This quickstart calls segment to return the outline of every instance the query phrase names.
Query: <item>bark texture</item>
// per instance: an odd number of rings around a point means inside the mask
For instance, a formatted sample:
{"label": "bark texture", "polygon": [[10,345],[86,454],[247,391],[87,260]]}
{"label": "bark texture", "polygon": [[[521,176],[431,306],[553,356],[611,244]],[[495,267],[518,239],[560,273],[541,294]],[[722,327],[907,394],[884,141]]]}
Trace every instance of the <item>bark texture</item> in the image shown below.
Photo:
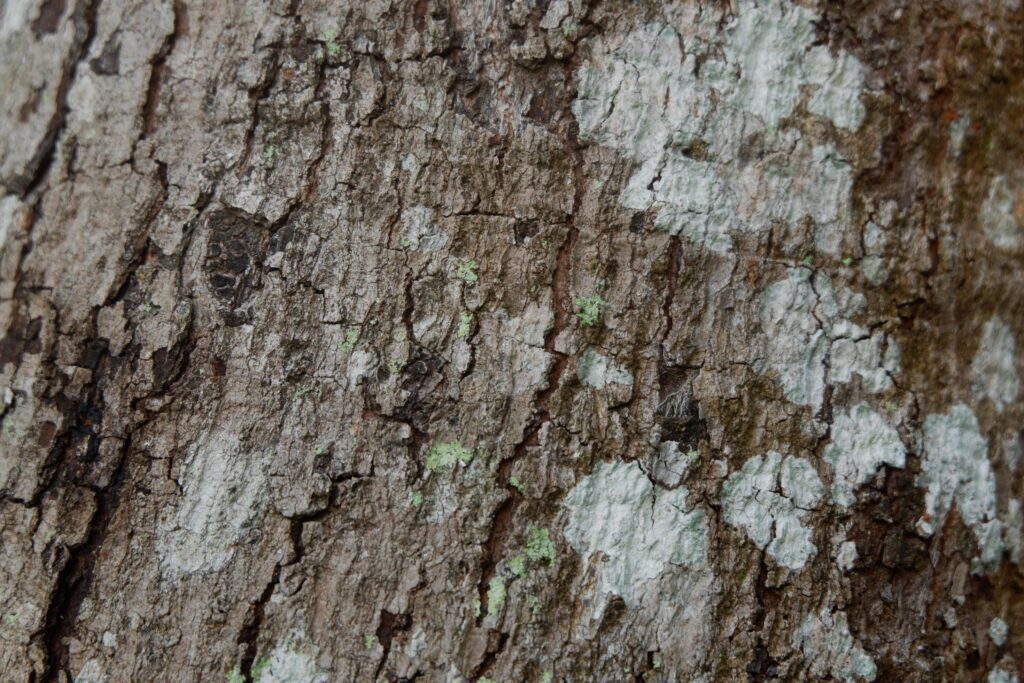
{"label": "bark texture", "polygon": [[1024,663],[1020,369],[1024,360],[1024,11],[1019,0],[710,1],[544,0],[0,0],[0,677],[5,681],[766,681],[1017,681]]}

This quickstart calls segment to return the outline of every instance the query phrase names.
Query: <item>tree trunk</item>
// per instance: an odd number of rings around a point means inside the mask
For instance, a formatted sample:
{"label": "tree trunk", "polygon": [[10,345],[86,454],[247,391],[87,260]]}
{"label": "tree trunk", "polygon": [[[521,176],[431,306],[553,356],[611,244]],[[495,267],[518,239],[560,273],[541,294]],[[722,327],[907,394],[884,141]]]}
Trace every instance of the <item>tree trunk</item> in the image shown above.
{"label": "tree trunk", "polygon": [[1016,681],[1024,662],[1020,353],[1024,322],[1024,13],[1018,0],[728,0],[419,0],[199,2],[192,0],[9,0],[0,3],[0,512],[0,668],[3,681],[734,681],[743,680]]}

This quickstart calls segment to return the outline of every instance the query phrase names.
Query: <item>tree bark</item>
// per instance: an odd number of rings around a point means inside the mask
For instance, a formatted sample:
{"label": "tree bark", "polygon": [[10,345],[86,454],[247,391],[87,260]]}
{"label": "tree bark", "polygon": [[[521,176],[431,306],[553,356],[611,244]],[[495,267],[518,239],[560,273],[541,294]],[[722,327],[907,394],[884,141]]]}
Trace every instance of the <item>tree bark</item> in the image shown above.
{"label": "tree bark", "polygon": [[0,668],[3,681],[798,681],[1016,681],[1024,664],[1020,348],[1024,325],[1024,12],[1018,0],[709,1],[545,0],[260,0],[11,0],[0,4],[0,602]]}

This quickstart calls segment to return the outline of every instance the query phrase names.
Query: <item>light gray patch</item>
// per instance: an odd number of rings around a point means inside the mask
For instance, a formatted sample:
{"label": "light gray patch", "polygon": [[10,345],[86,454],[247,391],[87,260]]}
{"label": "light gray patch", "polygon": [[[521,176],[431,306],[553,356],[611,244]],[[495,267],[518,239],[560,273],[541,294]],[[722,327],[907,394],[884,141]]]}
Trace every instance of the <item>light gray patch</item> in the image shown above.
{"label": "light gray patch", "polygon": [[266,504],[268,488],[264,456],[243,451],[237,435],[218,427],[190,449],[181,475],[183,492],[176,505],[165,509],[159,522],[160,530],[156,549],[164,570],[173,577],[201,571],[215,571],[224,567],[231,558],[248,524]]}
{"label": "light gray patch", "polygon": [[704,510],[691,510],[686,504],[687,490],[682,487],[669,491],[655,488],[636,464],[618,461],[599,463],[592,474],[579,481],[563,502],[571,514],[565,533],[566,538],[587,564],[592,555],[599,553],[605,557],[599,568],[601,593],[621,596],[628,606],[636,606],[641,601],[644,585],[673,566],[696,568],[706,566],[707,538],[707,522]]}
{"label": "light gray patch", "polygon": [[813,467],[806,460],[769,451],[766,456],[756,456],[746,461],[741,469],[731,475],[723,486],[721,500],[725,521],[736,528],[742,529],[758,548],[763,549],[782,566],[796,570],[802,569],[808,560],[817,550],[811,539],[811,531],[803,525],[802,520],[809,510],[815,507],[824,493],[824,487]]}
{"label": "light gray patch", "polygon": [[811,406],[817,410],[821,407],[827,378],[830,383],[849,383],[858,375],[865,390],[872,393],[880,393],[892,388],[892,375],[900,370],[900,353],[895,341],[882,331],[869,332],[845,318],[863,308],[863,296],[846,290],[834,291],[830,279],[821,273],[814,277],[808,268],[789,268],[785,278],[768,286],[760,298],[759,318],[766,337],[765,356],[754,364],[758,373],[775,372],[787,398],[797,404]]}
{"label": "light gray patch", "polygon": [[292,636],[276,646],[265,660],[258,679],[259,683],[327,683],[330,679],[330,673],[319,668],[309,647]]}
{"label": "light gray patch", "polygon": [[448,238],[436,221],[436,212],[432,209],[422,205],[416,205],[403,210],[401,217],[401,224],[402,228],[400,242],[400,246],[421,251],[434,252],[442,249],[448,244]]}
{"label": "light gray patch", "polygon": [[844,413],[838,414],[833,421],[830,444],[825,449],[823,457],[833,468],[832,498],[838,504],[846,508],[856,502],[855,489],[869,480],[883,463],[901,469],[905,463],[905,448],[897,431],[867,404],[861,403]]}
{"label": "light gray patch", "polygon": [[[572,107],[583,137],[614,149],[640,164],[619,197],[620,205],[635,210],[657,209],[656,225],[671,234],[680,234],[717,252],[732,249],[731,231],[766,231],[774,221],[796,222],[808,215],[816,222],[820,247],[835,252],[849,221],[850,168],[831,145],[813,145],[795,130],[779,130],[780,121],[792,114],[806,90],[808,110],[843,128],[857,129],[865,113],[860,98],[865,72],[855,58],[841,49],[836,57],[823,45],[814,45],[814,11],[777,1],[761,3],[740,1],[738,14],[725,29],[725,44],[720,44],[718,28],[704,19],[689,27],[685,40],[670,26],[655,22],[638,26],[620,41],[598,39],[590,59],[580,68],[578,96]],[[764,151],[756,160],[743,159],[741,141],[754,135],[763,141]]]}
{"label": "light gray patch", "polygon": [[873,660],[855,640],[849,630],[846,614],[841,611],[833,612],[824,608],[820,613],[808,615],[802,622],[793,639],[793,647],[800,649],[804,655],[811,675],[816,679],[822,679],[831,676],[846,683],[857,681],[873,681],[877,674],[877,668]]}
{"label": "light gray patch", "polygon": [[973,560],[972,569],[976,572],[990,571],[998,566],[1007,544],[1004,538],[1004,524],[997,518],[995,477],[988,455],[988,444],[982,435],[976,418],[971,410],[963,404],[957,404],[945,415],[930,415],[925,419],[922,442],[923,458],[917,485],[926,488],[925,501],[927,515],[918,521],[917,528],[922,535],[929,536],[942,526],[954,502],[963,522],[974,531],[981,554]]}
{"label": "light gray patch", "polygon": [[974,396],[979,400],[988,398],[1000,413],[1016,399],[1020,390],[1020,380],[1015,361],[1015,341],[1011,328],[996,316],[983,325],[982,335],[978,350],[972,362],[972,371],[974,378],[972,388]]}
{"label": "light gray patch", "polygon": [[627,386],[633,386],[633,376],[625,370],[611,362],[608,358],[591,349],[587,349],[581,358],[578,366],[577,375],[582,382],[598,389],[603,388],[610,383],[621,384]]}
{"label": "light gray patch", "polygon": [[983,204],[980,217],[984,233],[997,248],[1008,251],[1015,251],[1022,246],[1021,217],[1024,212],[1024,188],[1018,177],[995,176],[989,186],[989,191]]}
{"label": "light gray patch", "polygon": [[1008,626],[1004,620],[996,616],[990,623],[988,630],[988,635],[997,646],[1001,646],[1004,645],[1007,639],[1009,630]]}

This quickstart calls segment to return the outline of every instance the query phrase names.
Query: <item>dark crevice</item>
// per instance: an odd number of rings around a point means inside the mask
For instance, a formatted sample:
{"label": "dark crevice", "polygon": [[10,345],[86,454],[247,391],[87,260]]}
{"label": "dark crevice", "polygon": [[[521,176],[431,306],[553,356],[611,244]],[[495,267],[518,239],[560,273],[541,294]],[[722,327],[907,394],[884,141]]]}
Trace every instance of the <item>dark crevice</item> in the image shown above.
{"label": "dark crevice", "polygon": [[70,678],[66,640],[72,634],[82,602],[89,592],[94,574],[97,556],[105,538],[111,519],[119,504],[121,491],[126,478],[127,462],[132,445],[130,436],[121,447],[109,486],[95,494],[96,509],[90,521],[86,539],[81,545],[67,548],[69,554],[57,577],[54,591],[50,598],[41,638],[46,657],[46,665],[38,681],[45,683],[60,680],[62,671]]}
{"label": "dark crevice", "polygon": [[46,177],[56,154],[56,150],[69,110],[68,95],[77,75],[79,66],[88,54],[96,34],[98,8],[101,0],[86,0],[76,5],[72,19],[75,29],[69,59],[65,62],[54,98],[56,103],[55,111],[47,127],[46,132],[34,156],[26,165],[23,173],[12,178],[4,180],[4,184],[24,200],[38,188]]}
{"label": "dark crevice", "polygon": [[246,683],[253,683],[252,671],[258,649],[258,638],[264,619],[266,606],[273,595],[280,581],[282,564],[278,562],[274,569],[271,578],[258,598],[252,605],[246,620],[236,642],[244,648],[242,657],[239,665],[239,669]]}
{"label": "dark crevice", "polygon": [[151,135],[157,129],[157,113],[160,89],[164,82],[167,58],[171,54],[179,39],[187,31],[187,20],[186,9],[181,0],[175,0],[173,7],[174,17],[172,31],[165,36],[163,44],[151,63],[151,69],[144,103],[142,111],[143,119],[143,128],[142,139]]}

